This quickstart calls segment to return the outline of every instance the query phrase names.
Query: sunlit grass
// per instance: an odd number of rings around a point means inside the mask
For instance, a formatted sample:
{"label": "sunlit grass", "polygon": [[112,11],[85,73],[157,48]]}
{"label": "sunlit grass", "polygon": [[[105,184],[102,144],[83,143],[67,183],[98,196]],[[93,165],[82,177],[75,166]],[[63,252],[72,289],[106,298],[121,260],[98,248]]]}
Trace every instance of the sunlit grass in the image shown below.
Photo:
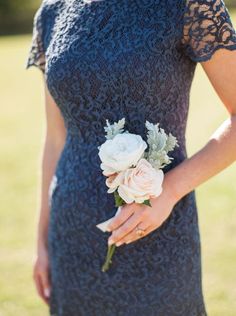
{"label": "sunlit grass", "polygon": [[[36,237],[36,226],[38,207],[38,191],[41,148],[45,126],[41,75],[39,70],[33,70],[26,71],[24,67],[31,37],[26,36],[0,38],[0,50],[1,54],[0,65],[1,72],[0,81],[1,91],[0,95],[1,113],[0,119],[1,133],[0,179],[1,199],[0,224],[0,316],[42,316],[47,315],[47,309],[37,296],[32,279],[32,264],[34,256]],[[234,164],[202,185],[197,190],[197,201],[199,209],[199,221],[202,243],[203,287],[207,309],[210,316],[234,316],[236,309],[236,272],[235,268],[236,260],[236,185],[236,168]],[[227,116],[227,112],[210,85],[202,69],[198,66],[192,89],[187,134],[188,151],[189,156],[204,145],[213,131]]]}
{"label": "sunlit grass", "polygon": [[0,99],[1,109],[0,124],[1,128],[0,183],[1,200],[0,225],[0,311],[0,316],[40,316],[47,315],[46,309],[37,296],[32,280],[32,263],[34,259],[34,249],[36,241],[36,228],[38,197],[37,190],[38,186],[41,146],[44,128],[42,90],[41,72],[29,73],[24,68],[30,37],[26,36],[13,37],[1,38],[0,43],[1,58],[0,63],[1,74],[0,79]]}

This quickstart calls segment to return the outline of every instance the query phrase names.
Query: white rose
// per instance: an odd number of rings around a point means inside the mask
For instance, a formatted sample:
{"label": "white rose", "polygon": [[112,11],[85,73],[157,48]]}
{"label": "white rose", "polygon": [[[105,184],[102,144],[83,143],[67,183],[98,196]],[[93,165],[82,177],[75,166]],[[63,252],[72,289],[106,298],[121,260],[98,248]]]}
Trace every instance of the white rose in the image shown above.
{"label": "white rose", "polygon": [[[164,178],[164,174],[162,170],[157,170],[145,159],[140,159],[136,167],[128,169],[122,172],[122,176],[119,174],[119,182],[115,177],[113,180],[119,183],[118,192],[121,198],[128,204],[134,202],[138,203],[142,203],[146,200],[149,200],[150,198],[154,198],[160,195],[162,191],[162,183]],[[117,183],[115,185],[110,183],[110,188],[114,187]]]}
{"label": "white rose", "polygon": [[107,176],[111,175],[111,174],[125,170],[133,165],[134,167],[143,155],[147,145],[140,135],[133,134],[129,133],[121,133],[116,135],[113,139],[108,139],[100,146],[99,151],[99,156],[102,162],[100,165],[104,175]]}

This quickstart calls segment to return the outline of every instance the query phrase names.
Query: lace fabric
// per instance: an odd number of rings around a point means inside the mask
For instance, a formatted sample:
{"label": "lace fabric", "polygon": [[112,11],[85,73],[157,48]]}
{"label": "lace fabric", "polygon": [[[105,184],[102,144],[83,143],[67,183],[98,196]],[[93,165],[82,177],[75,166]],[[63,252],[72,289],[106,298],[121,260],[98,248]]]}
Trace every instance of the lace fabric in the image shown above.
{"label": "lace fabric", "polygon": [[[232,50],[236,49],[236,32],[231,19],[228,9],[223,0],[186,0],[185,3],[183,18],[183,35],[181,40],[184,52],[189,58],[195,62],[200,62],[209,60],[215,51],[221,48],[224,48]],[[45,71],[45,66],[46,62],[45,53],[43,45],[43,25],[41,13],[43,6],[42,4],[34,15],[32,40],[26,65],[26,69],[33,65],[38,67],[44,74]]]}
{"label": "lace fabric", "polygon": [[184,44],[185,51],[192,60],[197,62],[209,60],[214,52],[220,48],[224,48],[232,50],[236,48],[236,33],[234,28],[227,8],[222,0],[187,0],[184,15],[184,23],[182,43]]}
{"label": "lace fabric", "polygon": [[201,281],[201,251],[197,209],[194,192],[189,193],[176,204],[170,216],[158,229],[139,241],[117,248],[112,267],[105,275],[100,269],[106,254],[108,236],[98,230],[95,225],[113,216],[117,210],[112,196],[108,194],[105,179],[101,172],[97,146],[105,141],[104,132],[105,118],[113,122],[125,117],[127,130],[146,138],[145,121],[159,122],[160,126],[177,137],[179,145],[172,153],[173,160],[164,172],[173,168],[186,159],[185,134],[188,114],[190,89],[196,64],[192,62],[209,58],[217,47],[235,48],[235,34],[224,4],[218,1],[150,0],[101,0],[97,1],[79,0],[44,0],[34,18],[33,36],[27,64],[27,68],[33,64],[45,72],[48,89],[61,111],[67,131],[65,146],[60,156],[49,191],[50,213],[48,245],[51,268],[51,286],[50,314],[61,316],[95,315],[100,316],[141,316],[145,315],[152,316],[206,316]]}
{"label": "lace fabric", "polygon": [[43,27],[41,14],[42,6],[36,11],[36,12],[34,16],[33,23],[33,28],[31,44],[29,51],[29,53],[26,65],[26,69],[33,65],[37,67],[44,73],[45,73],[45,66],[46,62],[45,57],[45,53],[43,45]]}

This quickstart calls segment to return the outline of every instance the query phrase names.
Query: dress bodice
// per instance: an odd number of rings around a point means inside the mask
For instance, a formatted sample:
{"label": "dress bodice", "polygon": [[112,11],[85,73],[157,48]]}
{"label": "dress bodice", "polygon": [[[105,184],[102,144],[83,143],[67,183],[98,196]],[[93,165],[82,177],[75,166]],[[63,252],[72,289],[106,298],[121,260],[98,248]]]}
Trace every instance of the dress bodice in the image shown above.
{"label": "dress bodice", "polygon": [[34,26],[34,34],[31,51],[27,66],[36,64],[45,72],[48,88],[60,109],[63,115],[69,133],[78,135],[81,140],[98,144],[104,141],[103,130],[106,118],[113,122],[125,117],[127,130],[140,134],[145,138],[144,124],[146,119],[152,122],[159,122],[161,127],[177,136],[180,146],[177,150],[181,156],[185,157],[185,133],[189,104],[189,93],[197,61],[207,61],[217,49],[223,47],[231,49],[236,49],[236,36],[227,9],[222,1],[218,0],[193,1],[155,0],[75,0],[71,1],[51,0],[44,0],[35,15]]}

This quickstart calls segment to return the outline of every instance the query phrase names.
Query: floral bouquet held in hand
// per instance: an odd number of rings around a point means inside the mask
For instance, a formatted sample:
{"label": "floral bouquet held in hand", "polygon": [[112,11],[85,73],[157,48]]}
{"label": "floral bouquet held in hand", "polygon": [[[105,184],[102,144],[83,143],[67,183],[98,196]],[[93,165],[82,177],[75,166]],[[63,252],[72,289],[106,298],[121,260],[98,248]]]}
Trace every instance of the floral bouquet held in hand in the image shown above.
{"label": "floral bouquet held in hand", "polygon": [[[124,130],[125,118],[123,118],[111,125],[107,119],[106,122],[107,126],[104,127],[106,134],[106,141],[100,146],[98,146],[99,152],[99,156],[102,162],[100,166],[103,171],[103,175],[106,176],[106,184],[108,188],[108,193],[114,193],[115,204],[118,208],[117,215],[122,205],[129,204],[134,202],[144,204],[151,207],[150,199],[157,197],[162,193],[162,184],[164,177],[162,169],[174,159],[168,156],[168,152],[173,150],[178,145],[175,137],[170,132],[168,136],[163,129],[159,127],[159,123],[155,124],[146,121],[145,125],[147,129],[147,142],[144,141],[140,135],[130,133]],[[102,268],[103,272],[107,271],[112,261],[112,257],[114,253],[116,245],[113,244],[108,246],[106,258]],[[107,227],[112,218],[96,226],[104,232],[107,231]]]}

